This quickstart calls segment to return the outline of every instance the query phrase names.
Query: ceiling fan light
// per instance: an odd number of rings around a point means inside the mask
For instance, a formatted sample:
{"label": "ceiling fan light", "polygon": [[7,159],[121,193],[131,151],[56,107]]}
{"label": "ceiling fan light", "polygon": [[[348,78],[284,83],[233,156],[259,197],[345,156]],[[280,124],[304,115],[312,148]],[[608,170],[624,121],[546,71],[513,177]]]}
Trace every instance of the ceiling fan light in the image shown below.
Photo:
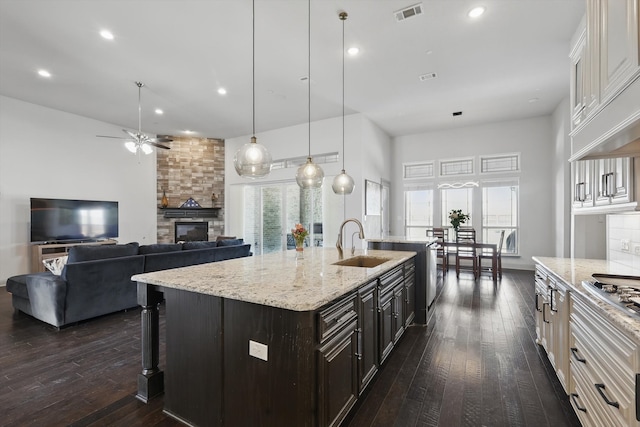
{"label": "ceiling fan light", "polygon": [[272,156],[263,145],[257,143],[256,137],[252,137],[251,142],[244,145],[237,151],[234,157],[234,166],[238,175],[249,178],[260,178],[269,174],[271,170]]}
{"label": "ceiling fan light", "polygon": [[355,186],[353,178],[347,174],[343,168],[341,173],[335,177],[332,184],[332,188],[335,194],[346,195],[351,194],[353,191]]}
{"label": "ceiling fan light", "polygon": [[130,152],[135,154],[137,151],[137,145],[135,142],[131,141],[128,141],[124,143],[125,146]]}
{"label": "ceiling fan light", "polygon": [[148,155],[152,153],[153,151],[152,147],[148,144],[147,143],[143,143],[142,145],[141,143],[141,148],[144,154]]}
{"label": "ceiling fan light", "polygon": [[306,163],[298,168],[296,175],[296,180],[298,185],[303,189],[308,188],[319,188],[322,186],[324,178],[324,173],[322,169],[319,165],[313,163],[311,157],[308,157]]}

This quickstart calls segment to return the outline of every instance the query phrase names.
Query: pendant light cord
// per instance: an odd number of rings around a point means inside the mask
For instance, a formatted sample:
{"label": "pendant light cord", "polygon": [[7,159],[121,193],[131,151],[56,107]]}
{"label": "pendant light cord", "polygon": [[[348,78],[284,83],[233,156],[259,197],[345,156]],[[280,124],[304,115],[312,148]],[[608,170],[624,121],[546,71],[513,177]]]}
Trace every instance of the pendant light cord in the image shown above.
{"label": "pendant light cord", "polygon": [[252,0],[252,129],[253,135],[255,138],[255,0]]}
{"label": "pendant light cord", "polygon": [[308,0],[308,123],[308,157],[311,158],[311,94],[311,76],[310,72],[311,68],[311,12],[310,8],[311,0]]}
{"label": "pendant light cord", "polygon": [[140,82],[136,82],[136,86],[137,85],[139,90],[138,99],[138,114],[139,118],[138,125],[138,143],[141,135],[141,88],[144,84]]}
{"label": "pendant light cord", "polygon": [[344,172],[345,166],[345,51],[344,53],[345,45],[345,21],[347,18],[346,12],[339,14],[342,21],[342,60],[342,151],[343,149],[342,158],[342,169]]}

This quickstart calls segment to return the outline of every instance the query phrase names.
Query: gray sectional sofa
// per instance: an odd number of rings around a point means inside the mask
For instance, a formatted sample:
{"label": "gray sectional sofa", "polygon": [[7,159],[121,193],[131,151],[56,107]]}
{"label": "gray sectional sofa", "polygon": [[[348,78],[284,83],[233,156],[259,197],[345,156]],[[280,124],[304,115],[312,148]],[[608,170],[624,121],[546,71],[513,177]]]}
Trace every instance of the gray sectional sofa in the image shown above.
{"label": "gray sectional sofa", "polygon": [[78,246],[70,248],[67,262],[59,276],[49,272],[19,275],[7,279],[6,290],[12,294],[12,302],[15,310],[23,312],[58,328],[76,322],[138,306],[137,299],[137,285],[130,280],[133,275],[143,273],[250,256],[250,244],[244,244],[241,238],[216,242],[188,242],[181,244],[160,244],[139,246],[136,242],[119,245]]}

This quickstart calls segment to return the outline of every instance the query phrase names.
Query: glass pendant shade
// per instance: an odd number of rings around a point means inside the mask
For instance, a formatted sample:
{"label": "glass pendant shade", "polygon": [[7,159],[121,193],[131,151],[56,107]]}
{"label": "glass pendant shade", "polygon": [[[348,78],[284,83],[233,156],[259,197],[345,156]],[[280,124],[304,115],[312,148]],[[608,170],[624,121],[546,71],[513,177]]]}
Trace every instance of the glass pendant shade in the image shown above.
{"label": "glass pendant shade", "polygon": [[135,142],[131,141],[128,141],[124,143],[125,146],[130,152],[135,154],[137,151],[137,146]]}
{"label": "glass pendant shade", "polygon": [[152,146],[146,143],[143,143],[141,146],[141,151],[142,149],[143,153],[147,155],[152,153],[153,151]]}
{"label": "glass pendant shade", "polygon": [[234,165],[237,172],[240,176],[251,178],[260,178],[269,174],[271,170],[272,156],[263,145],[257,143],[256,137],[252,137],[251,142],[244,145],[236,152],[234,159]]}
{"label": "glass pendant shade", "polygon": [[333,181],[332,188],[335,194],[347,195],[352,193],[355,186],[353,178],[347,174],[343,168],[341,173],[335,177]]}
{"label": "glass pendant shade", "polygon": [[324,173],[322,169],[319,165],[313,163],[309,156],[306,163],[298,168],[296,175],[296,180],[298,185],[302,188],[319,188],[322,186],[324,178]]}

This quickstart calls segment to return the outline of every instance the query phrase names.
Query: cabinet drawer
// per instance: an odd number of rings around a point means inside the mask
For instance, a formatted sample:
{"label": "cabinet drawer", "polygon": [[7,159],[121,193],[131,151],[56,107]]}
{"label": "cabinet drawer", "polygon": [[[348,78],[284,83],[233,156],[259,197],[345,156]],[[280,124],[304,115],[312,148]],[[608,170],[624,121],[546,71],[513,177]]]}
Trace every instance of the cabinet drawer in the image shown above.
{"label": "cabinet drawer", "polygon": [[321,311],[318,315],[318,329],[319,341],[322,343],[344,328],[349,325],[351,320],[357,317],[356,306],[356,294],[353,294]]}
{"label": "cabinet drawer", "polygon": [[413,277],[415,274],[415,262],[412,258],[411,260],[404,263],[404,274],[405,278],[409,277]]}
{"label": "cabinet drawer", "polygon": [[637,363],[638,353],[637,345],[623,334],[605,318],[579,299],[574,297],[572,301],[573,309],[571,313],[571,333],[582,346],[577,350],[590,355],[589,364],[602,370],[601,376],[609,378],[629,396],[633,396],[635,388],[635,367]]}
{"label": "cabinet drawer", "polygon": [[[608,383],[604,383],[599,379],[595,378],[590,374],[594,371],[588,368],[588,364],[572,363],[571,368],[571,374],[574,379],[574,389],[571,393],[578,395],[579,399],[573,398],[572,403],[582,423],[586,427],[595,426],[623,426],[632,425],[629,420],[633,420],[635,414],[631,413],[631,408],[628,402],[619,399]],[[618,405],[618,408],[606,403],[605,398],[609,400],[612,404]]]}
{"label": "cabinet drawer", "polygon": [[404,277],[403,268],[404,267],[400,266],[396,268],[385,274],[380,277],[380,291],[384,293],[393,290],[394,286],[403,281]]}

